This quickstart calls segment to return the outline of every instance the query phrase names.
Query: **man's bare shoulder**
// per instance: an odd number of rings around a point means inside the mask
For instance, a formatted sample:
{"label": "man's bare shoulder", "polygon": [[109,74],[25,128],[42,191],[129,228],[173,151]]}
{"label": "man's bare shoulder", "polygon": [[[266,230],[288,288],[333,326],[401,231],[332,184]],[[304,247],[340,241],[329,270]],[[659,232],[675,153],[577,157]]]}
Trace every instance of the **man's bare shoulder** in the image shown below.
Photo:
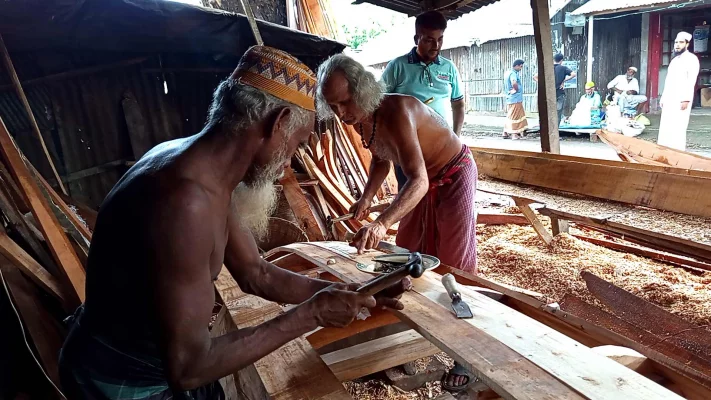
{"label": "man's bare shoulder", "polygon": [[383,100],[381,107],[387,109],[388,112],[409,112],[419,110],[420,108],[425,106],[421,101],[414,97],[409,95],[399,94],[386,94]]}

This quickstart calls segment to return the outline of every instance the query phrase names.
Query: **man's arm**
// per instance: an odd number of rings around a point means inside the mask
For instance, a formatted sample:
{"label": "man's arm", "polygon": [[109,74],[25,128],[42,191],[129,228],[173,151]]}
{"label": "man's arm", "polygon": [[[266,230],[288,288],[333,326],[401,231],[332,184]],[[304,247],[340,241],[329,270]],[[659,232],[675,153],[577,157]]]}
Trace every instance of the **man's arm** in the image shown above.
{"label": "man's arm", "polygon": [[452,102],[453,122],[453,131],[458,135],[456,136],[461,136],[461,131],[463,126],[465,114],[465,103],[463,99]]}
{"label": "man's arm", "polygon": [[150,281],[152,288],[159,335],[166,365],[168,382],[174,389],[189,390],[213,382],[250,364],[278,348],[290,340],[316,328],[318,324],[305,307],[296,308],[262,325],[237,331],[214,339],[210,338],[208,327],[214,303],[214,289],[209,262],[215,245],[214,230],[214,219],[209,198],[201,188],[187,184],[168,197],[161,206],[153,222],[151,242],[155,243]]}
{"label": "man's arm", "polygon": [[610,89],[614,89],[617,85],[618,84],[619,76],[618,76],[613,79],[613,80],[608,83],[607,88]]}
{"label": "man's arm", "polygon": [[451,65],[453,80],[451,83],[452,87],[451,99],[451,104],[453,116],[453,123],[452,130],[459,136],[461,136],[461,130],[464,122],[465,110],[464,94],[461,89],[462,87],[461,78],[458,70],[454,64]]}
{"label": "man's arm", "polygon": [[564,81],[568,81],[575,78],[577,76],[575,72],[569,69],[568,68],[569,73],[566,76],[564,80]]}
{"label": "man's arm", "polygon": [[317,292],[333,284],[332,282],[310,278],[273,265],[260,257],[257,246],[251,232],[241,226],[234,213],[230,212],[228,219],[228,240],[225,252],[225,266],[245,293],[252,294],[271,301],[287,304],[299,304],[307,300]]}
{"label": "man's arm", "polygon": [[362,197],[363,198],[367,199],[368,205],[376,195],[378,190],[385,180],[390,172],[392,165],[391,161],[380,159],[375,153],[371,153],[372,158],[369,170],[369,178],[365,185]]}

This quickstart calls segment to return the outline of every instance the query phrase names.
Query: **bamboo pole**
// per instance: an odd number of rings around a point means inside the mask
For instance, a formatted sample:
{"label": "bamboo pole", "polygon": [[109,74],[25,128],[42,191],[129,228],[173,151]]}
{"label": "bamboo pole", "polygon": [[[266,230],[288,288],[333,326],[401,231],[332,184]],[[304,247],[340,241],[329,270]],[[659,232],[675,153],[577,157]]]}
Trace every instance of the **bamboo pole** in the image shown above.
{"label": "bamboo pole", "polygon": [[29,103],[16,72],[8,51],[3,40],[2,35],[0,35],[0,49],[2,52],[3,60],[8,73],[12,81],[17,94],[24,106],[28,116],[28,118],[45,154],[49,164],[63,194],[68,195],[68,193],[62,181],[52,160],[38,125],[35,119]]}

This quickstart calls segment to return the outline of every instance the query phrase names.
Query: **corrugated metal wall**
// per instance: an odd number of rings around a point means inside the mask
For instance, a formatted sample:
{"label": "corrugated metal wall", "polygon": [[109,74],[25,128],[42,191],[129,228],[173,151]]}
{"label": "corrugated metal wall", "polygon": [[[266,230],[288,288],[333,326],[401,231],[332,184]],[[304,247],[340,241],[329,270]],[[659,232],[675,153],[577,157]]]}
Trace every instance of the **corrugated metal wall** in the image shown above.
{"label": "corrugated metal wall", "polygon": [[[117,161],[135,159],[121,102],[127,95],[137,100],[145,122],[146,132],[151,145],[198,132],[203,126],[214,88],[230,69],[221,65],[236,65],[237,58],[225,57],[219,61],[191,59],[191,56],[166,56],[162,59],[163,67],[168,71],[174,66],[180,69],[207,64],[223,72],[158,72],[158,54],[141,63],[88,74],[77,77],[28,86],[26,91],[39,126],[60,175],[70,178],[67,188],[72,196],[93,207],[97,207],[126,169],[126,165],[115,165],[88,173],[92,168]],[[52,54],[27,53],[11,55],[21,81],[48,75],[53,73],[95,65],[109,64],[120,58],[129,59],[137,55],[92,52]],[[0,90],[0,115],[23,151],[45,177],[52,177],[51,171],[37,139],[32,132],[23,107],[12,89]],[[5,70],[0,68],[0,87],[10,82]],[[52,68],[42,69],[35,66],[53,64]],[[165,93],[163,76],[169,92]]]}

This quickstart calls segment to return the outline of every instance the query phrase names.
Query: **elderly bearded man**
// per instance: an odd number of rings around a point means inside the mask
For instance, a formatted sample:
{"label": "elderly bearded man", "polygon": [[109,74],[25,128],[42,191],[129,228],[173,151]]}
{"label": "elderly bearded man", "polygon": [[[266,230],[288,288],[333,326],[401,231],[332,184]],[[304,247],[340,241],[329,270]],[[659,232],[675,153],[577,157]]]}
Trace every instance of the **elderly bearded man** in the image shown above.
{"label": "elderly bearded man", "polygon": [[[151,150],[120,180],[102,204],[90,250],[87,273],[86,302],[77,312],[60,357],[61,381],[69,399],[224,399],[224,394],[217,380],[258,360],[293,339],[320,326],[347,326],[363,307],[376,307],[375,298],[356,293],[350,286],[307,278],[275,266],[261,259],[253,236],[265,234],[267,218],[275,204],[274,180],[281,176],[297,146],[306,142],[314,124],[314,100],[315,78],[309,68],[282,51],[258,45],[247,50],[232,76],[222,82],[216,90],[204,131],[190,137],[166,142]],[[210,338],[208,327],[215,299],[213,283],[224,264],[244,291],[276,302],[301,305],[261,325]],[[377,304],[402,309],[402,305],[392,297],[379,297]],[[406,279],[389,292],[395,296],[410,284]]]}
{"label": "elderly bearded man", "polygon": [[[369,177],[362,197],[351,207],[358,220],[364,218],[378,189],[388,174],[393,162],[399,164],[408,179],[391,205],[373,222],[363,227],[355,236],[352,243],[360,251],[376,247],[390,226],[400,221],[396,242],[398,246],[438,257],[443,263],[476,274],[476,224],[474,199],[477,179],[477,168],[470,151],[437,112],[412,96],[396,94],[383,94],[382,89],[371,73],[367,72],[361,64],[344,55],[336,55],[324,62],[318,69],[317,106],[319,117],[328,118],[335,114],[344,122],[358,128],[364,145],[373,155]],[[453,391],[463,390],[472,379],[471,375],[459,365],[444,378],[444,387]]]}

